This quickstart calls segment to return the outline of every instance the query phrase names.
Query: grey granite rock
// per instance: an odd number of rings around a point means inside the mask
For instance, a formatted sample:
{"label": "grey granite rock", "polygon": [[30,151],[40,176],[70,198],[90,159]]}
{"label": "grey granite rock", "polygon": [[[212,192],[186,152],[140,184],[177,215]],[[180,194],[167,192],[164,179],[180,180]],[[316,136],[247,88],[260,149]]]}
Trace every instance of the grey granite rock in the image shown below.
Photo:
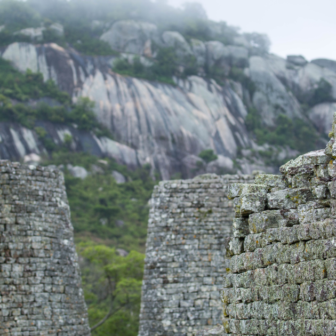
{"label": "grey granite rock", "polygon": [[332,71],[336,72],[336,62],[335,60],[325,59],[315,59],[310,62],[319,66],[326,68]]}
{"label": "grey granite rock", "polygon": [[130,20],[128,21],[119,21],[115,22],[111,28],[101,36],[100,40],[106,41],[110,45],[112,49],[123,52],[140,55],[144,55],[149,57],[152,56],[152,52],[151,45],[152,41],[157,41],[158,35],[157,27],[153,24],[146,22],[141,22]]}
{"label": "grey granite rock", "polygon": [[162,35],[162,40],[164,44],[165,47],[169,48],[173,48],[176,53],[177,57],[179,57],[183,62],[183,59],[187,56],[192,54],[191,48],[185,39],[179,32],[171,31],[165,31]]}
{"label": "grey granite rock", "polygon": [[287,62],[297,66],[303,66],[307,64],[309,62],[301,55],[288,55],[287,58]]}
{"label": "grey granite rock", "polygon": [[40,27],[36,28],[26,28],[19,31],[14,34],[17,35],[24,35],[28,37],[33,41],[38,42],[42,40],[43,38],[43,33],[45,29],[46,28]]}
{"label": "grey granite rock", "polygon": [[190,43],[191,45],[192,52],[196,59],[198,65],[202,67],[205,65],[206,59],[206,48],[204,42],[195,39],[191,39]]}
{"label": "grey granite rock", "polygon": [[70,163],[69,165],[68,163],[67,168],[69,172],[72,176],[77,178],[84,179],[89,175],[88,171],[83,167],[77,166],[72,166]]}
{"label": "grey granite rock", "polygon": [[[62,90],[67,91],[75,100],[79,96],[88,97],[96,102],[95,111],[98,120],[114,134],[115,141],[105,138],[99,138],[91,134],[84,133],[77,129],[54,124],[46,126],[48,133],[56,144],[62,143],[61,135],[65,132],[70,132],[78,150],[85,150],[95,155],[113,157],[120,163],[128,166],[133,169],[147,163],[160,173],[163,179],[169,179],[172,175],[181,171],[181,160],[188,155],[198,155],[202,150],[213,149],[216,153],[232,160],[236,156],[239,147],[244,148],[252,146],[243,122],[248,112],[241,99],[228,83],[222,87],[215,82],[197,76],[176,80],[176,86],[151,82],[135,78],[124,77],[105,70],[106,58],[92,58],[73,53],[53,44],[40,46],[22,43],[15,43],[0,51],[2,57],[12,62],[19,70],[24,72],[29,68],[33,71],[42,73],[45,80],[53,79]],[[15,140],[17,146],[11,146],[10,140],[1,142],[0,146],[13,147],[19,159],[20,149],[25,156],[33,151],[38,155],[42,148],[37,153],[38,142],[32,131],[13,128],[17,136],[13,136],[7,124],[0,131],[1,136],[6,134],[6,139]],[[30,142],[33,149],[28,150]]]}
{"label": "grey granite rock", "polygon": [[313,123],[319,132],[323,134],[328,135],[331,130],[333,118],[333,115],[336,111],[336,103],[323,103],[317,105],[310,109],[307,113],[309,118]]}
{"label": "grey granite rock", "polygon": [[62,24],[58,23],[54,23],[52,24],[47,28],[49,29],[55,34],[60,37],[63,37],[64,33],[64,28]]}
{"label": "grey granite rock", "polygon": [[112,174],[113,178],[115,179],[118,184],[121,184],[126,182],[126,178],[120,173],[116,171],[113,171]]}

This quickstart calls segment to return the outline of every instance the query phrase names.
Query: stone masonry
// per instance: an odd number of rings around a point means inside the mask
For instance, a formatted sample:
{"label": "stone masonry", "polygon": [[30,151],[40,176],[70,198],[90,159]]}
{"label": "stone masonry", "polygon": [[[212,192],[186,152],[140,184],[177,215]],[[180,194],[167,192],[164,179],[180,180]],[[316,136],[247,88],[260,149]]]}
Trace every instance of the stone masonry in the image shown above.
{"label": "stone masonry", "polygon": [[83,336],[90,335],[90,329],[88,324],[87,311],[82,292],[80,274],[73,238],[73,229],[70,219],[70,213],[65,190],[63,176],[59,172],[40,167],[28,167],[6,161],[0,161],[0,317],[0,335],[12,336],[16,335],[25,336],[45,335],[64,336]]}
{"label": "stone masonry", "polygon": [[258,175],[254,184],[238,184],[230,186],[229,197],[233,201],[235,209],[234,229],[233,236],[227,246],[227,252],[231,257],[229,263],[229,273],[225,278],[222,298],[224,309],[224,324],[225,332],[230,335],[307,335],[332,336],[336,335],[336,141],[336,115],[335,113],[332,137],[326,149],[306,154],[290,161],[280,168],[281,175]]}
{"label": "stone masonry", "polygon": [[220,295],[226,270],[224,241],[232,232],[233,202],[226,198],[226,184],[240,182],[249,183],[253,181],[251,176],[226,175],[221,177],[214,175],[203,175],[192,180],[176,181],[163,181],[155,189],[152,197],[148,231],[147,246],[143,287],[139,336],[185,336],[195,335],[206,326],[215,325],[222,322],[222,309],[220,299]]}

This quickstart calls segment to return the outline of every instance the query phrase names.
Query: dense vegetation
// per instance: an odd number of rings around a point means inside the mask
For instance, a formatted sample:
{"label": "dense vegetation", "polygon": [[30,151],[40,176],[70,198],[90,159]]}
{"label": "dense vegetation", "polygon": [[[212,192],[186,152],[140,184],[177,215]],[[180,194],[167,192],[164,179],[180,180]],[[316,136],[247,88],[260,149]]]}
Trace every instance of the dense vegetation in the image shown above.
{"label": "dense vegetation", "polygon": [[[0,26],[4,26],[0,31],[0,46],[7,45],[15,41],[30,42],[30,37],[18,33],[21,29],[32,27],[44,27],[43,36],[34,42],[43,43],[53,42],[65,47],[71,47],[84,54],[108,56],[119,55],[116,51],[112,50],[108,43],[99,39],[103,32],[107,30],[116,20],[139,19],[155,23],[161,31],[168,30],[178,31],[189,41],[193,38],[205,41],[217,40],[227,44],[233,43],[235,37],[239,36],[238,29],[229,26],[224,22],[216,23],[208,20],[203,9],[198,3],[187,2],[182,10],[171,7],[165,1],[135,0],[88,0],[84,2],[79,0],[64,1],[60,0],[29,0],[25,2],[17,0],[1,0],[0,5]],[[173,84],[172,76],[183,77],[198,74],[199,70],[194,56],[190,56],[183,59],[178,59],[173,48],[158,48],[157,55],[152,66],[144,66],[137,57],[132,61],[120,58],[112,70],[124,75]],[[269,50],[269,40],[265,36],[257,34],[244,34],[245,39],[262,52]],[[215,67],[206,70],[206,77],[215,79],[221,85],[225,79],[232,77]],[[53,23],[60,23],[64,28],[64,35],[59,35],[52,28]]]}
{"label": "dense vegetation", "polygon": [[[17,122],[29,128],[34,128],[35,124],[37,120],[46,121],[71,125],[76,124],[79,129],[93,131],[97,134],[111,136],[107,130],[97,122],[95,115],[93,111],[94,103],[87,98],[80,98],[76,104],[72,103],[70,96],[66,93],[59,90],[53,81],[49,80],[44,83],[42,74],[33,72],[29,70],[23,74],[13,68],[9,62],[0,58],[0,121]],[[36,105],[30,103],[38,101]]]}
{"label": "dense vegetation", "polygon": [[[193,3],[186,4],[184,10],[178,10],[161,1],[153,2],[149,0],[88,0],[84,2],[80,0],[63,1],[59,0],[29,0],[25,2],[10,0],[2,0],[0,4],[0,26],[4,24],[5,28],[0,34],[0,46],[16,41],[28,41],[27,36],[12,34],[24,28],[43,26],[47,28],[54,22],[59,22],[64,26],[65,32],[64,37],[57,36],[50,30],[46,29],[41,42],[54,42],[64,46],[70,45],[82,53],[92,55],[111,55],[116,54],[107,43],[98,39],[105,27],[118,20],[142,18],[142,20],[156,23],[161,30],[176,30],[182,33],[187,39],[194,38],[205,40],[215,39],[203,8]],[[222,31],[217,37],[225,42],[230,42],[238,33],[236,29],[222,22]]]}
{"label": "dense vegetation", "polygon": [[[117,60],[113,66],[114,71],[120,74],[133,77],[142,78],[149,80],[163,82],[169,84],[174,85],[173,76],[180,77],[184,77],[198,74],[198,69],[195,58],[194,56],[187,57],[181,61],[178,58],[174,49],[172,48],[159,48],[155,59],[151,65],[144,65],[139,57],[134,57],[133,60],[123,59]],[[183,63],[183,70],[181,73],[180,66]]]}
{"label": "dense vegetation", "polygon": [[260,145],[267,143],[271,145],[282,146],[288,146],[293,149],[295,149],[302,153],[306,152],[315,148],[318,137],[317,133],[313,126],[307,121],[297,118],[291,119],[281,113],[277,118],[274,127],[265,127],[262,123],[262,119],[259,113],[254,109],[250,109],[246,119],[246,125],[248,130],[252,131]]}
{"label": "dense vegetation", "polygon": [[325,102],[330,102],[334,101],[333,97],[332,96],[332,87],[330,83],[324,79],[321,79],[318,84],[317,88],[316,88],[308,99],[308,105],[312,107],[318,104]]}
{"label": "dense vegetation", "polygon": [[[85,297],[89,308],[90,323],[92,327],[108,315],[107,321],[95,329],[93,335],[100,335],[137,336],[137,331],[140,306],[141,285],[148,214],[148,203],[155,183],[152,178],[148,166],[136,171],[131,171],[109,159],[102,160],[84,153],[74,153],[65,148],[54,152],[49,160],[43,163],[64,166],[66,187],[71,210],[72,220],[75,230],[75,237],[78,248],[78,252],[82,258],[81,265]],[[83,166],[91,173],[85,180],[72,177],[66,167],[69,164]],[[127,182],[118,185],[110,173],[115,170],[124,175]],[[119,256],[116,250],[121,248],[131,253],[126,257]]]}
{"label": "dense vegetation", "polygon": [[217,159],[218,157],[214,152],[212,149],[207,149],[209,150],[204,150],[200,152],[199,157],[205,161],[207,163],[211,162]]}
{"label": "dense vegetation", "polygon": [[[4,24],[4,28],[0,33],[0,46],[7,45],[13,42],[31,42],[29,37],[21,34],[17,34],[18,31],[25,28],[44,27],[42,39],[37,42],[44,43],[53,42],[65,47],[70,45],[79,51],[89,55],[117,55],[106,42],[102,41],[98,38],[102,32],[102,28],[90,26],[90,22],[85,18],[78,16],[77,11],[79,8],[66,1],[56,1],[44,2],[34,1],[23,2],[11,0],[5,0],[0,3],[0,26]],[[55,33],[50,27],[53,22],[61,22],[64,26],[64,36]]]}
{"label": "dense vegetation", "polygon": [[127,257],[119,256],[115,249],[102,245],[97,245],[90,242],[78,244],[78,252],[85,260],[81,265],[83,286],[86,301],[88,305],[90,324],[93,331],[92,335],[101,336],[109,335],[128,336],[136,336],[138,331],[139,316],[141,296],[141,286],[143,275],[144,255],[135,251],[130,252]]}
{"label": "dense vegetation", "polygon": [[[128,250],[134,249],[143,252],[146,238],[146,228],[148,216],[148,202],[155,184],[150,174],[150,169],[147,165],[136,171],[130,171],[125,167],[119,165],[112,160],[106,159],[102,162],[96,157],[81,153],[72,153],[65,149],[53,153],[47,164],[65,165],[69,164],[81,166],[92,172],[85,180],[72,177],[66,169],[65,170],[67,192],[72,212],[72,220],[78,237],[83,238],[93,236],[107,241],[114,246]],[[118,185],[111,175],[112,171],[118,171],[126,178],[126,182]]]}

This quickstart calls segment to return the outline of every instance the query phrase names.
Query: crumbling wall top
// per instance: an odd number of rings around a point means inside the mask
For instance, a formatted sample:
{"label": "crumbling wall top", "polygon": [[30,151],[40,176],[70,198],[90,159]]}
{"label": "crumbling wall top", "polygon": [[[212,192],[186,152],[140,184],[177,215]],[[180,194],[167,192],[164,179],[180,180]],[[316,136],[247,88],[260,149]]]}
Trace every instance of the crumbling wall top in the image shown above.
{"label": "crumbling wall top", "polygon": [[334,289],[336,284],[336,247],[335,243],[336,233],[336,146],[335,142],[336,118],[335,113],[332,135],[326,149],[308,153],[288,162],[280,168],[281,175],[257,175],[254,185],[234,184],[229,188],[229,197],[233,200],[235,212],[233,237],[227,242],[227,254],[229,258],[229,273],[225,279],[222,299],[224,306],[224,326],[227,334],[240,335],[336,335],[336,293]]}

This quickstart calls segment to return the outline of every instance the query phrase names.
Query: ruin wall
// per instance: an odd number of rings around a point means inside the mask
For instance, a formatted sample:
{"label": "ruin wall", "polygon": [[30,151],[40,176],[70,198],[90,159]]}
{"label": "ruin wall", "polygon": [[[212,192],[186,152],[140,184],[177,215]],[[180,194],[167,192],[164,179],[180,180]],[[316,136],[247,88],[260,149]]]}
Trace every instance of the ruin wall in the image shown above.
{"label": "ruin wall", "polygon": [[336,143],[334,146],[335,131],[327,149],[309,153],[290,161],[280,168],[281,175],[258,175],[254,185],[239,184],[232,185],[229,191],[229,197],[233,201],[235,212],[233,236],[226,247],[230,257],[228,269],[229,273],[225,278],[222,296],[225,333],[229,335],[320,335],[329,336],[336,335],[336,159]]}
{"label": "ruin wall", "polygon": [[90,336],[87,311],[81,287],[80,269],[78,265],[73,236],[73,229],[70,219],[70,211],[65,190],[63,175],[56,170],[52,170],[41,167],[24,166],[6,161],[0,161],[0,335],[13,336],[35,336],[39,335],[58,336]]}
{"label": "ruin wall", "polygon": [[223,241],[232,234],[233,202],[227,198],[226,185],[239,182],[250,183],[254,180],[251,176],[243,176],[233,175],[217,176],[212,174],[197,177],[191,180],[175,181],[162,181],[155,189],[152,197],[148,229],[144,279],[143,281],[139,336],[188,336],[195,335],[206,326],[212,326],[222,322],[222,308],[220,296],[226,271],[225,247]]}

